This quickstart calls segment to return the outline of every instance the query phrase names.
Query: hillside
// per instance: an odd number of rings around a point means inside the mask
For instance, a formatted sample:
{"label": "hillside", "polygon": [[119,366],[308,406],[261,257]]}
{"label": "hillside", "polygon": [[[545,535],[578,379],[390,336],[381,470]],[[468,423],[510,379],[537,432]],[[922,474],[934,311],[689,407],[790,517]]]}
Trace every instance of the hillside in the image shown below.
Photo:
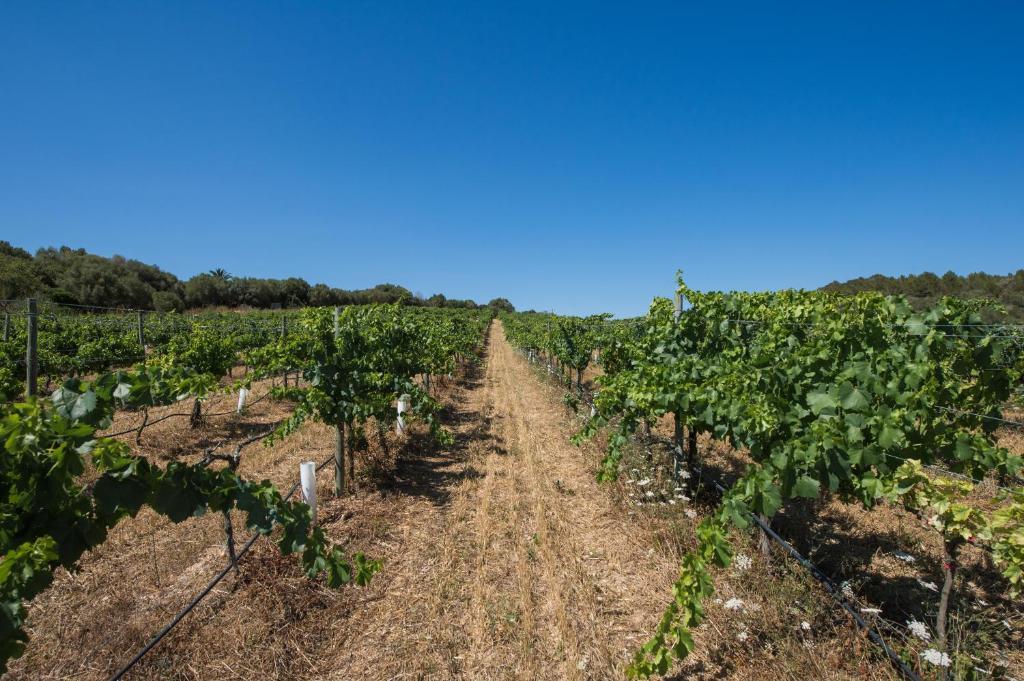
{"label": "hillside", "polygon": [[928,271],[922,274],[890,277],[879,274],[870,277],[853,279],[845,282],[832,281],[821,290],[852,294],[865,291],[878,291],[886,294],[906,296],[915,307],[924,307],[932,304],[944,295],[970,299],[990,299],[998,302],[1006,309],[1006,316],[991,314],[990,320],[1024,322],[1024,268],[1013,273],[1005,275],[995,275],[979,272],[961,276],[949,271],[941,277]]}
{"label": "hillside", "polygon": [[[300,277],[275,279],[233,276],[221,268],[198,274],[184,281],[157,266],[120,256],[106,257],[65,246],[39,249],[34,255],[5,241],[0,241],[0,299],[8,300],[33,296],[66,304],[149,309],[168,311],[217,306],[258,308],[316,306],[403,302],[408,304],[435,307],[475,308],[481,306],[473,300],[450,299],[440,293],[424,298],[401,286],[387,283],[366,289],[350,290],[334,288],[322,283],[312,285]],[[488,302],[489,306],[510,311],[514,308],[507,299],[498,298]]]}

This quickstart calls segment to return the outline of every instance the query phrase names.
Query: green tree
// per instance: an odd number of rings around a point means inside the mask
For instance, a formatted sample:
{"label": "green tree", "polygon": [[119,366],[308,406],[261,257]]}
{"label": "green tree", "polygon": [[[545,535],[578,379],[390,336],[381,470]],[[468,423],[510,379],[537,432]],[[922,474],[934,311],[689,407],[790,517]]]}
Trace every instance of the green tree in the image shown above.
{"label": "green tree", "polygon": [[515,307],[508,299],[501,297],[495,298],[488,302],[487,306],[503,312],[509,312],[507,313],[515,312]]}
{"label": "green tree", "polygon": [[46,287],[39,270],[33,261],[31,255],[24,250],[13,247],[6,241],[0,241],[0,298],[9,299],[27,297],[41,293]]}
{"label": "green tree", "polygon": [[183,311],[185,307],[184,302],[178,294],[170,291],[157,291],[152,294],[153,308],[159,312],[179,312]]}

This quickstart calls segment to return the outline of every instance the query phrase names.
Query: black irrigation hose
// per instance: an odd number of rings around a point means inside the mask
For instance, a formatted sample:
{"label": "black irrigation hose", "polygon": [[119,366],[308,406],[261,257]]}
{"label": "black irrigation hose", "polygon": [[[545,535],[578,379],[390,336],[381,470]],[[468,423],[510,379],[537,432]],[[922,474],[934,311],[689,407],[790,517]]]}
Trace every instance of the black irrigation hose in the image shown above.
{"label": "black irrigation hose", "polygon": [[280,424],[276,424],[267,431],[251,437],[241,442],[236,448],[236,452],[240,452],[241,450],[258,441],[264,440],[272,435],[277,431],[277,426]]}
{"label": "black irrigation hose", "polygon": [[[129,671],[153,648],[186,616],[199,604],[234,567],[230,562],[212,579],[202,591],[198,594],[140,650],[120,669],[114,675],[110,677],[110,681],[116,681],[122,678]],[[262,535],[256,534],[245,544],[239,552],[236,560],[240,560],[249,550],[255,542]]]}
{"label": "black irrigation hose", "polygon": [[[235,566],[229,562],[200,592],[159,631],[156,635],[110,678],[110,681],[118,681],[150,652],[185,617],[212,591],[223,578],[233,570]],[[236,563],[243,558],[262,535],[257,533],[242,546],[236,558]],[[286,501],[292,497],[298,489],[301,483],[296,483],[284,498]],[[333,455],[316,467],[318,472],[329,463],[334,461]]]}
{"label": "black irrigation hose", "polygon": [[[819,582],[839,605],[851,615],[858,628],[866,631],[870,639],[884,651],[891,662],[905,677],[914,681],[920,681],[920,677],[907,665],[885,641],[877,629],[868,624],[848,602],[834,582],[815,564],[803,555],[754,513],[749,513],[750,518],[762,531],[778,544]],[[727,490],[717,480],[705,475],[702,468],[698,465],[690,463],[702,480],[706,479],[721,494],[725,494]],[[682,449],[673,441],[662,438],[653,438],[677,450]]]}
{"label": "black irrigation hose", "polygon": [[826,589],[830,594],[851,616],[859,628],[866,631],[870,639],[883,649],[890,660],[905,677],[914,681],[920,681],[920,677],[896,653],[886,642],[877,630],[866,622],[854,608],[850,605],[830,578],[821,571],[815,564],[805,557],[790,544],[780,537],[770,526],[751,512],[751,517],[761,530],[787,551],[789,555],[811,573]]}
{"label": "black irrigation hose", "polygon": [[[919,675],[905,663],[888,644],[877,630],[866,622],[863,618],[848,602],[834,582],[816,565],[775,532],[770,526],[754,513],[749,513],[750,518],[761,530],[780,546],[797,562],[818,580],[840,606],[850,614],[857,626],[868,633],[869,638],[885,652],[891,662],[905,677],[914,681],[920,681]],[[727,491],[718,481],[710,478],[707,478],[721,495]],[[699,476],[704,477],[702,467],[693,465]]]}

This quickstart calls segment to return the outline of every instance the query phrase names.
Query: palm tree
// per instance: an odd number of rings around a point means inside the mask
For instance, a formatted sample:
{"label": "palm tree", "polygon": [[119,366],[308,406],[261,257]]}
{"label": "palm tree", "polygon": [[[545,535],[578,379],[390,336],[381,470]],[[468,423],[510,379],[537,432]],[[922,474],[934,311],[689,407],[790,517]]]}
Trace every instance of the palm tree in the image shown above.
{"label": "palm tree", "polygon": [[210,270],[209,274],[214,277],[220,279],[224,281],[228,281],[232,279],[232,275],[222,268],[215,268],[217,269]]}

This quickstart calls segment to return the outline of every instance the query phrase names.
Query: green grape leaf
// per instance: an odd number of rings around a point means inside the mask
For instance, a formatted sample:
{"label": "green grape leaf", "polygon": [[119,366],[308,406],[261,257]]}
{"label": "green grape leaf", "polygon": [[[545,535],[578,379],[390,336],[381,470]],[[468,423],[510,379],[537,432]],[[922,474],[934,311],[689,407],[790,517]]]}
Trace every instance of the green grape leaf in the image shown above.
{"label": "green grape leaf", "polygon": [[815,415],[819,415],[823,412],[829,410],[833,410],[837,407],[837,402],[831,395],[826,392],[812,392],[807,394],[807,403],[811,410]]}
{"label": "green grape leaf", "polygon": [[793,492],[795,496],[807,498],[817,498],[820,489],[820,485],[819,481],[806,475],[801,475],[796,481],[793,488]]}

